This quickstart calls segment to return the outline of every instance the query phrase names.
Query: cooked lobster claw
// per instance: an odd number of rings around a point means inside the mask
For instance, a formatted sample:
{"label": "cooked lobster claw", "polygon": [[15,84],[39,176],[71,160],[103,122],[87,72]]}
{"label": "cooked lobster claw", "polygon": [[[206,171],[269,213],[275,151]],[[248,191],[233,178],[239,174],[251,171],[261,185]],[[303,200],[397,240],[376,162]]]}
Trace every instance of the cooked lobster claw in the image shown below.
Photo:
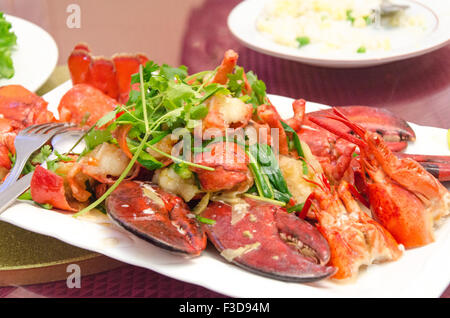
{"label": "cooked lobster claw", "polygon": [[106,201],[106,209],[110,217],[120,225],[139,237],[155,245],[173,252],[179,253],[191,256],[197,256],[205,249],[207,240],[205,234],[186,204],[181,198],[163,191],[162,189],[155,185],[149,183],[134,181],[124,181],[113,191]]}
{"label": "cooked lobster claw", "polygon": [[307,282],[316,281],[330,276],[335,273],[335,268],[324,265],[330,260],[330,251],[327,242],[314,226],[292,214],[288,213],[281,207],[253,200],[246,199],[247,213],[236,220],[236,213],[230,205],[219,202],[212,202],[202,214],[204,218],[215,220],[215,224],[204,224],[204,228],[210,240],[227,260],[247,270],[267,277],[285,281]]}
{"label": "cooked lobster claw", "polygon": [[[408,141],[414,141],[416,137],[414,132],[407,122],[386,109],[364,106],[343,106],[338,109],[350,120],[359,124],[364,128],[370,131],[375,132],[382,136],[384,140],[392,151],[400,151],[406,148]],[[332,114],[332,109],[328,109],[306,114],[308,119],[311,117],[321,117],[323,120],[325,115]],[[352,131],[343,124],[333,120],[326,120],[338,130],[349,133]]]}
{"label": "cooked lobster claw", "polygon": [[68,65],[73,84],[88,84],[97,88],[107,95],[115,99],[121,103],[127,103],[131,86],[131,75],[137,73],[141,64],[145,64],[149,59],[143,54],[116,54],[110,59],[99,56],[99,57],[92,55],[88,46],[84,42],[76,45],[68,60]]}
{"label": "cooked lobster claw", "polygon": [[113,110],[117,105],[116,100],[103,93],[102,91],[90,85],[84,84],[75,84],[72,88],[67,91],[61,99],[58,108],[61,121],[66,122],[89,126],[95,125],[100,118],[101,118],[107,113]]}

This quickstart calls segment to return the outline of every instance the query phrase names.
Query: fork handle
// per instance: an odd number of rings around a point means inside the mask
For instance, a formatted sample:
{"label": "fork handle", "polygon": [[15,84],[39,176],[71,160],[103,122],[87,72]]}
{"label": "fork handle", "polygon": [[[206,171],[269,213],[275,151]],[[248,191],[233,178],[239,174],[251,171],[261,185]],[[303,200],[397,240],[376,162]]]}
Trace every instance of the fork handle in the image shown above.
{"label": "fork handle", "polygon": [[18,197],[30,187],[31,180],[34,172],[31,172],[21,178],[16,182],[12,185],[4,190],[4,191],[0,193],[0,214],[2,214],[9,206],[15,202]]}

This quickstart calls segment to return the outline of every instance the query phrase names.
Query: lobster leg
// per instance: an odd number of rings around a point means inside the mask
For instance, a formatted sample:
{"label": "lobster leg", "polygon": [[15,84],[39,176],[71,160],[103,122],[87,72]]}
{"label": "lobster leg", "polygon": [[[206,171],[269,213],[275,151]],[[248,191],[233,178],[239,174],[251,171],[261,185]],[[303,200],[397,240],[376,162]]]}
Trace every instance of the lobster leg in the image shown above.
{"label": "lobster leg", "polygon": [[[395,238],[399,242],[407,248],[419,247],[433,242],[434,238],[433,226],[435,221],[450,213],[450,193],[433,175],[428,172],[416,161],[410,158],[398,158],[387,146],[379,134],[368,131],[357,124],[349,120],[337,109],[333,109],[334,115],[326,116],[342,123],[355,132],[362,140],[356,138],[360,147],[360,161],[367,180],[368,195],[373,215]],[[336,130],[336,133],[350,141],[355,136],[347,135]],[[319,125],[323,124],[320,120],[314,120]],[[327,125],[322,127],[327,129]]]}
{"label": "lobster leg", "polygon": [[419,155],[414,154],[396,153],[394,154],[400,159],[404,158],[408,158],[412,159],[416,161],[420,164],[430,173],[441,182],[450,181],[450,157],[446,156]]}
{"label": "lobster leg", "polygon": [[[309,118],[310,121],[327,130],[361,147],[365,147],[365,142],[358,138],[349,134],[346,130],[342,131],[339,127],[334,124],[330,123],[329,119],[331,119],[345,124],[360,136],[364,136],[364,129],[361,125],[354,123],[349,123],[348,119],[340,110],[333,109],[337,116],[331,115],[327,115],[326,118],[320,117],[315,117]],[[395,154],[399,159],[408,158],[415,160],[425,168],[431,174],[440,181],[450,181],[450,157],[446,156],[416,155],[400,153],[396,152]],[[386,144],[392,151],[392,147],[387,143]]]}

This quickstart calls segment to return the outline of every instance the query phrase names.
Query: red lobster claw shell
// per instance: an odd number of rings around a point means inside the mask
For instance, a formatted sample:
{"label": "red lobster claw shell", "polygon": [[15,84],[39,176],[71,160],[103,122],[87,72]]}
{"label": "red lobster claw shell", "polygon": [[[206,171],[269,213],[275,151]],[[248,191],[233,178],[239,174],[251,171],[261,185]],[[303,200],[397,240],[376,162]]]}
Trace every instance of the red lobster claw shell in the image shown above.
{"label": "red lobster claw shell", "polygon": [[226,259],[245,269],[267,277],[285,281],[308,282],[319,280],[335,274],[335,268],[324,266],[330,258],[330,251],[326,241],[314,226],[276,206],[251,200],[246,200],[250,206],[246,215],[241,219],[232,223],[233,214],[231,206],[223,203],[215,202],[211,203],[201,216],[215,221],[215,225],[203,225],[210,240]]}
{"label": "red lobster claw shell", "polygon": [[110,59],[100,56],[98,57],[92,56],[89,48],[86,43],[77,44],[68,59],[68,65],[73,84],[88,84],[93,86],[100,90],[107,95],[115,99],[121,103],[126,103],[128,99],[130,88],[131,76],[139,71],[139,65],[144,64],[149,60],[144,54],[116,54]]}
{"label": "red lobster claw shell", "polygon": [[[407,122],[386,109],[364,106],[345,106],[339,107],[339,111],[343,114],[350,120],[357,123],[369,131],[376,132],[383,137],[384,140],[392,151],[400,151],[406,148],[408,141],[414,141],[416,137],[414,132]],[[344,132],[350,132],[350,129],[343,124],[333,120],[329,120],[325,118],[328,114],[332,114],[332,109],[325,110],[309,113],[307,114],[307,118],[312,117],[320,117],[325,120],[326,120],[338,130]]]}
{"label": "red lobster claw shell", "polygon": [[198,223],[192,216],[187,205],[181,198],[163,191],[158,186],[147,183],[134,181],[124,181],[112,193],[106,201],[106,208],[109,216],[121,226],[143,239],[155,245],[173,252],[179,253],[192,256],[198,256],[206,247],[206,236]]}
{"label": "red lobster claw shell", "polygon": [[84,84],[75,84],[61,99],[58,108],[61,121],[87,125],[88,126],[92,126],[107,113],[113,110],[117,105],[116,100],[108,96],[98,89],[90,85]]}

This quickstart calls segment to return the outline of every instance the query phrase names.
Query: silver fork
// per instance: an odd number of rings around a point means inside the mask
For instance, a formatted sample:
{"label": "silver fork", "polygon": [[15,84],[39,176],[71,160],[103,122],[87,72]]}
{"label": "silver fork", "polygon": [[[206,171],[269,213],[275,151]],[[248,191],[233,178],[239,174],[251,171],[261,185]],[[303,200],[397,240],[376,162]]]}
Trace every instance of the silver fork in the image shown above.
{"label": "silver fork", "polygon": [[0,193],[2,192],[15,182],[16,182],[30,156],[54,136],[65,131],[72,126],[67,124],[59,123],[47,123],[49,124],[34,125],[21,130],[18,134],[15,139],[16,161],[8,176],[0,187]]}
{"label": "silver fork", "polygon": [[[10,206],[15,202],[18,197],[30,187],[31,180],[34,173],[35,172],[31,172],[24,176],[23,176],[10,186],[6,189],[0,193],[0,215]],[[60,153],[65,153],[69,151],[73,148],[76,143],[79,143],[80,139],[85,135],[85,131],[81,130],[72,130],[70,129],[54,136],[51,141],[53,152],[48,159],[51,160],[56,158],[55,151],[57,151]],[[73,150],[81,152],[84,148],[83,142],[81,142],[78,147]],[[41,166],[47,166],[44,162]]]}

